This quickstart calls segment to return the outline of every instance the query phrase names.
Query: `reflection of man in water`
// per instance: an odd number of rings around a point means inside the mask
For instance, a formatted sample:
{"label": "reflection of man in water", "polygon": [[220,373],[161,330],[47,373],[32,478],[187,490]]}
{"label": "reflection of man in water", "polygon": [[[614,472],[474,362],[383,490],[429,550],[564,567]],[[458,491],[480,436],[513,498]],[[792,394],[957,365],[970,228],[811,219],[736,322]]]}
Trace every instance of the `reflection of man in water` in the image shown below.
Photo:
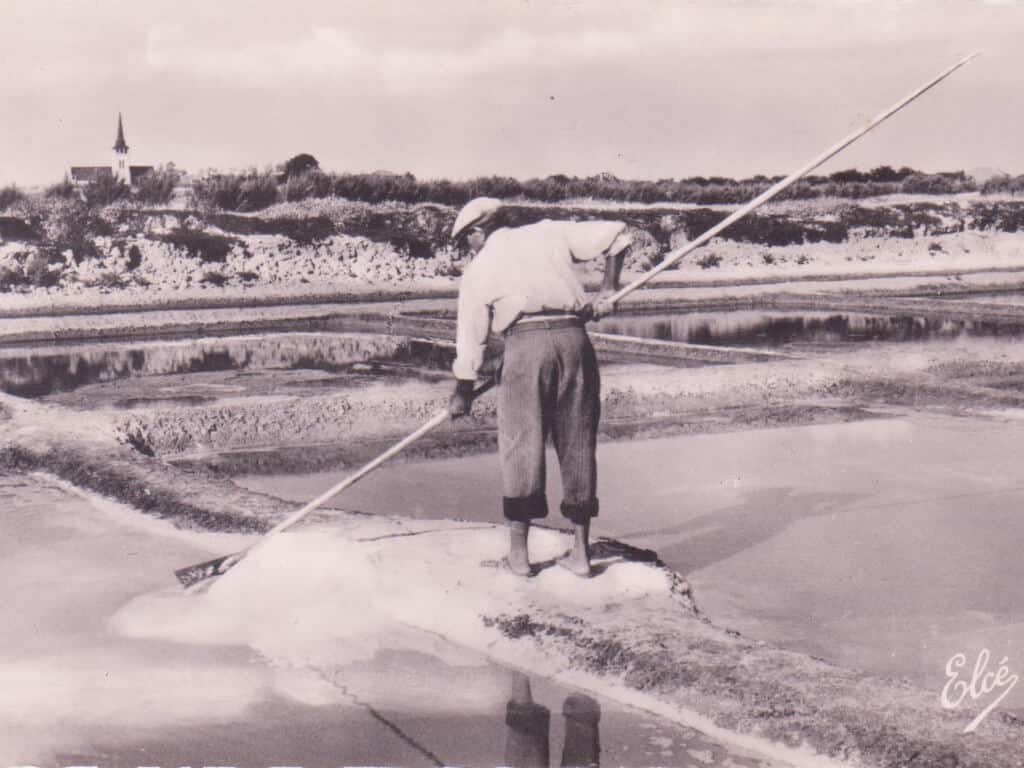
{"label": "reflection of man in water", "polygon": [[[550,712],[545,706],[533,702],[529,679],[518,672],[514,676],[506,711],[507,732],[503,765],[515,768],[549,768],[549,742]],[[598,766],[600,750],[598,725],[600,717],[600,708],[597,700],[582,694],[571,694],[563,702],[563,715],[565,719],[565,737],[560,765],[566,768],[589,768]]]}
{"label": "reflection of man in water", "polygon": [[[458,213],[451,236],[458,242],[464,241],[475,255],[460,281],[454,372],[458,382],[449,407],[452,418],[467,414],[473,397],[475,379],[482,368],[489,333],[504,333],[505,344],[498,389],[498,437],[502,476],[504,514],[510,529],[509,569],[522,576],[532,574],[527,544],[530,521],[547,516],[544,445],[550,435],[558,455],[563,489],[561,512],[575,527],[573,550],[560,563],[581,577],[590,576],[589,532],[591,519],[599,513],[596,492],[596,437],[600,410],[597,359],[584,327],[585,321],[613,310],[609,297],[617,286],[629,239],[625,223],[610,221],[543,221],[515,228],[500,227],[501,202],[492,198],[476,198]],[[589,306],[573,264],[603,257],[605,266],[601,299]]]}

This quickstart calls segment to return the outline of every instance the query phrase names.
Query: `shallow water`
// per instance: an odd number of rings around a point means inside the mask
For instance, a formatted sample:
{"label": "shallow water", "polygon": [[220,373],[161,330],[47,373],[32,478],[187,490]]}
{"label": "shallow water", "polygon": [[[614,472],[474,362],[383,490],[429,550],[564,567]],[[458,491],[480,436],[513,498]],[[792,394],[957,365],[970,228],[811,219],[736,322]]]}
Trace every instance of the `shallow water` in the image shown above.
{"label": "shallow water", "polygon": [[[60,345],[0,350],[0,391],[23,397],[44,398],[124,381],[143,381],[135,389],[154,389],[112,404],[127,409],[153,404],[186,406],[208,402],[225,392],[178,392],[207,377],[230,381],[237,394],[259,386],[261,377],[290,373],[303,386],[345,388],[383,379],[430,379],[449,371],[454,355],[451,344],[407,337],[368,333],[277,333],[209,339]],[[654,314],[616,315],[589,326],[597,332],[715,346],[791,348],[809,347],[830,348],[855,343],[929,342],[994,337],[1012,339],[1024,336],[1024,324],[959,320],[953,314],[946,319],[849,313],[761,311],[757,310]]]}
{"label": "shallow water", "polygon": [[332,333],[283,333],[199,340],[111,343],[0,350],[0,390],[17,396],[38,398],[100,384],[130,379],[153,379],[155,388],[175,377],[187,381],[205,374],[235,372],[249,376],[265,372],[313,372],[324,374],[320,379],[342,385],[388,377],[415,378],[430,370],[448,371],[453,355],[443,347],[426,341],[372,334]]}
{"label": "shallow water", "polygon": [[[238,645],[184,643],[119,634],[111,622],[131,601],[164,595],[177,601],[190,600],[173,582],[173,569],[244,545],[241,537],[185,534],[124,508],[92,503],[38,478],[0,475],[0,597],[9,618],[0,628],[0,765],[93,765],[107,767],[155,765],[291,766],[386,765],[494,765],[547,750],[555,761],[566,751],[581,762],[599,746],[602,761],[611,765],[695,765],[761,766],[767,763],[726,748],[691,729],[494,664],[432,636],[423,645],[438,652],[382,649],[370,658],[347,661],[344,647],[314,663],[269,664],[250,648]],[[521,731],[510,731],[505,719],[509,700],[532,701],[532,717]],[[317,643],[311,629],[282,622],[275,630],[280,637]],[[565,706],[575,713],[572,728],[562,713]],[[300,604],[307,596],[295,593],[291,600]]]}
{"label": "shallow water", "polygon": [[597,331],[612,334],[716,346],[769,347],[789,347],[833,345],[868,342],[923,342],[976,337],[1001,337],[1016,338],[1024,335],[1024,324],[960,320],[953,317],[942,319],[897,315],[820,312],[746,311],[735,311],[616,316],[601,320],[594,326]]}
{"label": "shallow water", "polygon": [[[946,681],[945,664],[958,651],[973,659],[985,648],[1008,658],[1012,670],[1024,673],[1024,560],[1019,555],[1019,542],[1024,539],[1024,491],[1017,460],[1024,447],[1024,432],[1017,420],[935,418],[882,420],[604,444],[599,445],[601,513],[593,532],[656,550],[665,562],[691,580],[698,605],[716,622],[755,637],[878,674],[908,677],[938,695]],[[344,508],[421,517],[500,521],[498,465],[496,455],[387,465],[346,491],[334,504]],[[344,473],[239,479],[245,485],[300,502],[324,490]],[[556,510],[560,491],[553,456],[549,454],[549,503]],[[1024,690],[1015,690],[1000,708],[1024,708]]]}

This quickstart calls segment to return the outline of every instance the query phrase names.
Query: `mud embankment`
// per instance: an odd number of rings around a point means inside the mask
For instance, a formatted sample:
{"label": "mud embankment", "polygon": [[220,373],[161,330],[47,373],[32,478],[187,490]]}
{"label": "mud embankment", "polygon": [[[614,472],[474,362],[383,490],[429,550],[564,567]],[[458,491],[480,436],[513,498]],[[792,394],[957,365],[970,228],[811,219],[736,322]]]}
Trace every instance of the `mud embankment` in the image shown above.
{"label": "mud embankment", "polygon": [[0,442],[0,467],[20,471],[40,470],[55,475],[76,486],[119,500],[141,511],[172,522],[177,526],[219,531],[260,532],[267,530],[290,510],[289,505],[275,498],[247,491],[202,469],[179,470],[147,457],[118,436],[107,420],[87,414],[70,414],[62,408],[31,403],[0,394],[0,405],[9,415]]}
{"label": "mud embankment", "polygon": [[[672,342],[651,342],[651,363],[605,363],[602,368],[602,406],[601,439],[611,440],[739,430],[755,427],[846,421],[931,409],[954,413],[1023,407],[1024,355],[1019,345],[994,339],[973,341],[971,345],[938,343],[915,348],[912,354],[899,344],[796,356],[745,351],[703,350]],[[403,380],[378,376],[342,389],[325,389],[291,380],[289,373],[265,373],[246,396],[216,396],[187,405],[135,398],[131,411],[110,411],[111,425],[123,441],[146,453],[189,465],[210,465],[226,472],[315,471],[326,467],[362,463],[422,425],[446,405],[451,386],[443,369],[429,376]],[[470,417],[444,425],[402,454],[407,458],[436,458],[493,450],[496,444],[496,404],[492,393],[477,399]],[[56,400],[75,409],[94,406],[87,396],[73,392],[58,396]],[[602,357],[625,342],[598,338]],[[697,367],[680,368],[673,365],[693,352]]]}

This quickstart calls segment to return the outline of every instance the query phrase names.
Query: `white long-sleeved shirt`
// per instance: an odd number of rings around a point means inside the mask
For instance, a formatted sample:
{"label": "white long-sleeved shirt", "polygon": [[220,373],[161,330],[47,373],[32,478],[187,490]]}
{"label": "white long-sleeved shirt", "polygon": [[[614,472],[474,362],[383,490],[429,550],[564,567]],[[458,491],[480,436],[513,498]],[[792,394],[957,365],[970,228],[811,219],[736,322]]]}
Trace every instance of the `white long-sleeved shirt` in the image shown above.
{"label": "white long-sleeved shirt", "polygon": [[595,221],[577,222],[544,220],[531,225],[495,230],[465,270],[460,283],[454,373],[458,379],[474,380],[483,361],[487,339],[490,332],[500,333],[510,326],[523,314],[547,311],[573,312],[582,309],[586,302],[584,290],[573,268],[573,262],[587,261],[609,253],[616,254],[630,243],[623,222]]}

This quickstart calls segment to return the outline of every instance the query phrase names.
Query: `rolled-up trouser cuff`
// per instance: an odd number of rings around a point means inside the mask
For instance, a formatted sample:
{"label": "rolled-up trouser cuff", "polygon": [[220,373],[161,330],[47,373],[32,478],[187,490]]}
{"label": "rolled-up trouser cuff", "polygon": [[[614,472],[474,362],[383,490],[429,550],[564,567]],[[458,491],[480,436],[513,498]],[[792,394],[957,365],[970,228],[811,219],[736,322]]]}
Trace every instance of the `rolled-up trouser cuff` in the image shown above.
{"label": "rolled-up trouser cuff", "polygon": [[599,703],[591,697],[584,694],[571,694],[563,701],[563,715],[567,718],[571,718],[596,724],[600,719],[601,712]]}
{"label": "rolled-up trouser cuff", "polygon": [[541,493],[518,497],[503,497],[503,509],[505,518],[511,521],[523,522],[546,517],[548,513],[548,508],[545,494]]}
{"label": "rolled-up trouser cuff", "polygon": [[506,725],[522,731],[534,730],[543,732],[546,737],[550,724],[550,710],[545,706],[531,702],[518,702],[509,700],[506,707]]}
{"label": "rolled-up trouser cuff", "polygon": [[599,504],[598,499],[596,498],[580,503],[574,503],[562,502],[561,507],[561,512],[563,516],[575,524],[582,524],[588,521],[592,518],[598,516]]}

